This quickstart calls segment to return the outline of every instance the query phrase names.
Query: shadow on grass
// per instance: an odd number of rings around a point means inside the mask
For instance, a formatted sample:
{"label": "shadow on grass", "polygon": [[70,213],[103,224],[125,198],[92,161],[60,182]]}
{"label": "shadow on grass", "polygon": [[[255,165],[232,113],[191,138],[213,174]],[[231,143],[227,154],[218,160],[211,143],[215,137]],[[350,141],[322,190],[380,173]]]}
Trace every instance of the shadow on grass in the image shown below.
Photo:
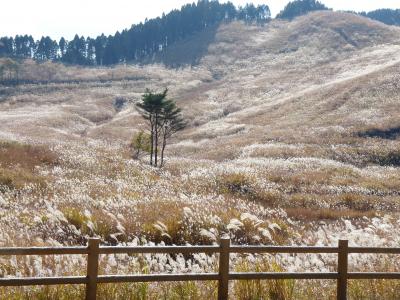
{"label": "shadow on grass", "polygon": [[368,138],[366,137],[394,140],[398,138],[400,138],[400,126],[397,126],[399,127],[395,127],[386,129],[371,129],[364,132],[360,132],[358,135],[362,137]]}
{"label": "shadow on grass", "polygon": [[170,68],[180,68],[186,66],[194,66],[199,64],[201,60],[208,52],[209,45],[213,43],[220,24],[216,24],[172,44],[163,51],[158,53],[152,57],[142,59],[139,63],[144,64],[161,63]]}

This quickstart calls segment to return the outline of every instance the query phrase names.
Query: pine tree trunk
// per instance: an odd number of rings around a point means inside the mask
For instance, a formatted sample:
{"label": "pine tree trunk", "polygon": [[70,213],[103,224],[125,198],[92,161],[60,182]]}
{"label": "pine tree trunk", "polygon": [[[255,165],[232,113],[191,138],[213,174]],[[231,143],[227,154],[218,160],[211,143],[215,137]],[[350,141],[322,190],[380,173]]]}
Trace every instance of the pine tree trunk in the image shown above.
{"label": "pine tree trunk", "polygon": [[156,114],[155,124],[155,128],[154,133],[155,131],[154,146],[154,166],[156,166],[157,168],[158,162],[158,117]]}
{"label": "pine tree trunk", "polygon": [[156,128],[155,135],[155,144],[154,159],[154,166],[156,166],[157,168],[158,162],[158,131]]}
{"label": "pine tree trunk", "polygon": [[150,152],[150,164],[152,167],[153,163],[153,159],[154,143],[154,126],[152,123],[151,128],[151,137],[150,135],[151,142],[150,149],[151,147]]}
{"label": "pine tree trunk", "polygon": [[166,145],[166,136],[164,133],[163,140],[163,141],[161,153],[161,159],[160,168],[163,167],[164,161],[164,153]]}

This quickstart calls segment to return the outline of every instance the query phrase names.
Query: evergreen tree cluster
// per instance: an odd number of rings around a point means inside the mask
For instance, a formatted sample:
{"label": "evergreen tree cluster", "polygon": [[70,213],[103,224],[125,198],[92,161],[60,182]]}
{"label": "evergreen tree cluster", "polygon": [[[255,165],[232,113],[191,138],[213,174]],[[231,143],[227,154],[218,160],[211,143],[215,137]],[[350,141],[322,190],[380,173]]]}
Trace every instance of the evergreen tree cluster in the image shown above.
{"label": "evergreen tree cluster", "polygon": [[174,10],[169,13],[133,26],[114,35],[107,36],[103,34],[95,38],[86,38],[75,35],[74,39],[70,41],[62,38],[58,42],[48,37],[43,37],[36,42],[32,36],[25,35],[21,36],[0,38],[0,57],[5,56],[19,58],[33,58],[39,61],[48,60],[59,61],[70,64],[87,65],[110,65],[123,62],[139,60],[165,50],[171,44],[206,28],[224,21],[241,20],[253,23],[264,23],[270,20],[270,8],[266,5],[255,6],[251,4],[237,8],[231,3],[220,3],[215,0],[200,0],[196,3],[188,4],[178,10]]}
{"label": "evergreen tree cluster", "polygon": [[308,13],[313,11],[324,10],[328,10],[328,9],[325,5],[320,2],[316,0],[295,0],[297,1],[290,2],[286,5],[284,9],[277,15],[277,18],[282,19],[286,19],[290,20],[293,19],[298,16],[304,15]]}
{"label": "evergreen tree cluster", "polygon": [[366,13],[364,12],[360,13],[360,15],[379,21],[388,25],[391,25],[400,26],[400,9],[380,9]]}
{"label": "evergreen tree cluster", "polygon": [[150,165],[162,167],[164,163],[164,154],[169,139],[177,132],[184,129],[186,125],[181,113],[181,109],[177,106],[175,101],[167,99],[168,88],[161,93],[154,93],[149,90],[142,96],[142,101],[136,104],[137,109],[141,115],[147,122],[149,129],[148,138],[147,142],[144,135],[139,133],[140,134],[134,137],[133,146],[139,155],[140,150],[144,150],[150,154]]}

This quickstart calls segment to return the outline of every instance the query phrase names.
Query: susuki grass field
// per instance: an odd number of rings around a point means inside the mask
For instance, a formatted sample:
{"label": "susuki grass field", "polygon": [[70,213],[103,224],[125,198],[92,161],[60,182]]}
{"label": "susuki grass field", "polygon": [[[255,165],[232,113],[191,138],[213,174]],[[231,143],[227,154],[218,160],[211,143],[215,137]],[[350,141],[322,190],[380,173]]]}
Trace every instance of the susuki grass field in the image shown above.
{"label": "susuki grass field", "polygon": [[[262,27],[234,23],[221,25],[199,65],[170,70],[160,65],[118,66],[112,68],[80,68],[47,63],[21,62],[21,77],[32,83],[11,87],[0,86],[0,246],[85,245],[88,237],[100,237],[105,244],[116,245],[185,244],[210,244],[218,242],[220,235],[228,232],[235,244],[310,245],[336,245],[339,238],[349,239],[351,245],[370,246],[399,246],[400,156],[399,72],[400,62],[400,30],[350,14],[327,12],[318,12],[288,22],[274,21]],[[166,167],[160,170],[149,166],[146,157],[132,161],[128,146],[134,132],[147,127],[133,106],[147,88],[159,91],[166,87],[182,108],[189,127],[175,136],[167,151]],[[101,258],[102,273],[206,272],[216,269],[218,258],[199,255],[191,257],[110,255]],[[335,282],[280,282],[239,282],[232,285],[232,299],[334,299]],[[101,285],[100,299],[214,299],[217,286],[213,283],[161,284]],[[232,267],[239,271],[325,271],[334,269],[337,257],[328,255],[282,255],[232,256]],[[76,275],[85,273],[85,258],[75,257],[0,257],[0,276],[27,276]],[[76,299],[84,296],[82,287],[0,289],[0,299]],[[400,293],[400,283],[392,281],[355,281],[350,284],[350,299],[395,299]],[[398,271],[400,260],[394,256],[351,255],[350,270],[373,271]],[[116,97],[122,97],[128,101],[121,110],[113,106]]]}

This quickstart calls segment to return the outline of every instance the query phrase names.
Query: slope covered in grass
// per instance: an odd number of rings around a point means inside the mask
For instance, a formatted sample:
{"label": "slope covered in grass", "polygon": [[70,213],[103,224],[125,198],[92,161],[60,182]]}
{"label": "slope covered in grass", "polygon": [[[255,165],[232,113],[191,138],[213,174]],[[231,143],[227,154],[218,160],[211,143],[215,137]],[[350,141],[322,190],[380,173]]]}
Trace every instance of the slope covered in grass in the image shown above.
{"label": "slope covered in grass", "polygon": [[[388,132],[400,126],[399,103],[400,30],[356,15],[326,11],[313,13],[288,21],[276,20],[264,26],[251,26],[238,22],[223,25],[215,29],[215,36],[196,66],[170,70],[158,64],[146,66],[118,66],[114,68],[82,68],[24,62],[22,75],[41,78],[38,70],[55,69],[54,78],[40,84],[32,82],[15,87],[0,87],[0,138],[30,144],[43,143],[57,155],[57,165],[37,157],[45,163],[37,169],[35,161],[21,162],[21,168],[35,166],[34,175],[49,178],[45,187],[29,183],[1,193],[0,246],[84,244],[89,236],[99,236],[106,244],[200,244],[217,242],[221,233],[229,233],[234,243],[251,244],[336,245],[339,238],[349,238],[352,245],[395,246],[399,244],[399,194],[400,172],[398,163],[400,141],[397,135],[369,134],[376,132]],[[128,145],[133,133],[146,127],[133,105],[147,88],[159,90],[169,86],[170,94],[183,109],[189,127],[173,139],[168,149],[166,166],[162,171],[149,167],[145,161],[131,160]],[[213,269],[216,258],[196,257],[188,263],[177,263],[174,257],[154,256],[144,260],[133,257],[114,257],[102,262],[107,271],[136,272],[145,268],[153,272],[204,271]],[[279,269],[331,271],[337,257],[299,257],[277,256],[274,261]],[[16,264],[26,264],[27,275],[46,274],[55,268],[56,262],[25,261],[22,257]],[[350,264],[354,270],[365,270],[368,263],[375,271],[390,269],[385,263],[370,257],[353,257]],[[296,300],[321,290],[332,295],[332,284],[304,286]],[[61,274],[78,274],[82,261],[64,259],[65,268],[56,270]],[[365,286],[354,284],[352,292],[355,296],[374,293]],[[386,282],[375,289],[396,291],[396,285]],[[249,287],[238,285],[234,288],[240,300]],[[122,109],[113,107],[116,97],[128,100]],[[233,264],[236,269],[246,269],[246,263],[235,257]],[[10,159],[13,165],[17,158],[0,157],[3,169]],[[3,267],[3,275],[15,274],[17,269]],[[211,297],[213,289],[209,286],[200,297]],[[31,153],[28,147],[11,153]],[[262,267],[264,258],[258,257],[258,265]],[[3,257],[0,264],[10,265]],[[258,287],[265,292],[269,286]]]}

